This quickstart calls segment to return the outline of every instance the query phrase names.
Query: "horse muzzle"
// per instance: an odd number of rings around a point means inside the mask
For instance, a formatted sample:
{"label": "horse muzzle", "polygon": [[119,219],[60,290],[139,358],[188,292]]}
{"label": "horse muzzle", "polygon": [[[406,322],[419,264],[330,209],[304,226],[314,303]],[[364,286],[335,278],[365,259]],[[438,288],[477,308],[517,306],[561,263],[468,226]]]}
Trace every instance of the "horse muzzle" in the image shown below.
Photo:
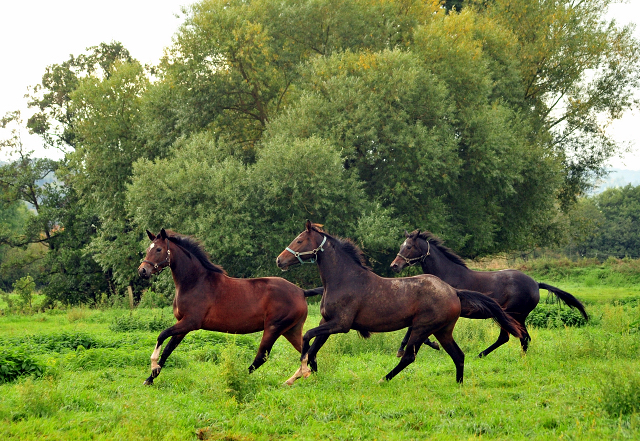
{"label": "horse muzzle", "polygon": [[153,273],[153,269],[151,265],[147,263],[143,263],[139,266],[138,271],[138,276],[144,279],[149,279]]}
{"label": "horse muzzle", "polygon": [[399,273],[404,269],[405,263],[401,259],[397,258],[389,265],[394,272]]}

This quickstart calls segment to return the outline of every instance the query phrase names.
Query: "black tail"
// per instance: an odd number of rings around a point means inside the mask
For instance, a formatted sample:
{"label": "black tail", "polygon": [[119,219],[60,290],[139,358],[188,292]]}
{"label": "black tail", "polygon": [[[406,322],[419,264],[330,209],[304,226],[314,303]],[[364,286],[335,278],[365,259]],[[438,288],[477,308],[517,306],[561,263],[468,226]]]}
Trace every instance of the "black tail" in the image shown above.
{"label": "black tail", "polygon": [[478,292],[466,290],[456,290],[461,303],[461,317],[473,319],[484,319],[491,318],[502,328],[511,334],[518,338],[522,338],[522,330],[520,324],[512,317],[505,313],[498,303],[491,298]]}
{"label": "black tail", "polygon": [[588,320],[589,318],[584,306],[579,300],[569,293],[562,290],[558,288],[548,285],[544,283],[538,283],[539,288],[548,290],[557,296],[561,300],[570,307],[578,309],[584,318]]}
{"label": "black tail", "polygon": [[304,290],[304,297],[309,297],[323,294],[324,288],[322,285],[321,287],[313,288],[315,289]]}

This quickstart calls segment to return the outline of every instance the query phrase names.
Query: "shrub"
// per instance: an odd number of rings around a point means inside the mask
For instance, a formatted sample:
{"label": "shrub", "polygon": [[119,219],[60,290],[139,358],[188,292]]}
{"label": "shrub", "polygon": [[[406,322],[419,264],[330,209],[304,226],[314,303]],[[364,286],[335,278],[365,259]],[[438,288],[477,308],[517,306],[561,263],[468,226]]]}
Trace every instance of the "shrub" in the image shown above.
{"label": "shrub", "polygon": [[176,320],[173,316],[166,316],[162,312],[159,314],[155,314],[150,318],[145,318],[132,314],[116,317],[113,322],[109,325],[109,329],[115,332],[148,331],[161,331],[175,324]]}
{"label": "shrub", "polygon": [[578,327],[583,326],[587,323],[583,316],[575,309],[552,304],[547,304],[541,303],[527,316],[526,325],[541,328],[555,328],[567,326],[573,326]]}
{"label": "shrub", "polygon": [[239,402],[246,402],[252,399],[257,390],[257,381],[255,376],[250,375],[247,369],[248,359],[247,352],[242,350],[235,342],[230,342],[223,350],[221,356],[222,360],[221,367],[221,378],[227,386],[225,391]]}
{"label": "shrub", "polygon": [[33,358],[22,351],[8,348],[0,349],[0,383],[4,383],[12,381],[22,376],[28,375],[32,375],[37,377],[42,376],[45,370],[43,365],[38,362]]}
{"label": "shrub", "polygon": [[172,305],[172,298],[166,296],[161,293],[149,289],[144,292],[138,305],[138,308],[145,308],[149,309],[156,308],[162,308],[167,307]]}

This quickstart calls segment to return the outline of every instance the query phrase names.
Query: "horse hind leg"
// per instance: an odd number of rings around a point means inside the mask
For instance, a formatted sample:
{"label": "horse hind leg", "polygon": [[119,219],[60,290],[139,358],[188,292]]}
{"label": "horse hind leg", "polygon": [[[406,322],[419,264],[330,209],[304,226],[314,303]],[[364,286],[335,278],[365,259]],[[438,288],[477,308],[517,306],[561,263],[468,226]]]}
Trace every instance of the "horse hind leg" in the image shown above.
{"label": "horse hind leg", "polygon": [[494,343],[487,348],[478,355],[479,358],[483,358],[496,349],[509,341],[509,333],[503,329],[501,329],[498,338],[495,343]]}
{"label": "horse hind leg", "polygon": [[269,326],[265,328],[258,350],[258,351],[254,360],[248,369],[249,373],[252,373],[267,361],[269,354],[275,342],[279,337],[281,335],[280,330],[272,326]]}
{"label": "horse hind leg", "polygon": [[520,323],[522,330],[522,336],[520,339],[521,344],[523,352],[526,354],[531,338],[525,325],[524,320]]}

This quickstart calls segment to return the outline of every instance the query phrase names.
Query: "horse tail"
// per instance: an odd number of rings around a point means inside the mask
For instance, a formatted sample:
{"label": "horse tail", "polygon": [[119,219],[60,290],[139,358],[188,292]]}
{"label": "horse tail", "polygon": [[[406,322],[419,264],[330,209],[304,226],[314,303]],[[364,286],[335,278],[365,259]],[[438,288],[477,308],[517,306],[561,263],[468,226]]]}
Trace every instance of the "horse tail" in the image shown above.
{"label": "horse tail", "polygon": [[578,309],[584,318],[588,320],[589,318],[584,306],[579,300],[569,293],[564,291],[560,289],[544,283],[538,283],[539,288],[545,289],[554,294],[561,300],[570,307]]}
{"label": "horse tail", "polygon": [[311,289],[305,289],[304,292],[304,296],[306,297],[310,297],[322,295],[324,291],[324,286],[319,286],[319,287]]}
{"label": "horse tail", "polygon": [[315,289],[304,290],[304,297],[309,297],[323,294],[324,288],[322,285],[321,287],[313,288]]}
{"label": "horse tail", "polygon": [[504,312],[500,305],[491,298],[478,292],[467,290],[455,289],[460,300],[461,306],[461,317],[473,319],[484,319],[491,318],[502,328],[511,334],[518,338],[522,338],[522,329],[519,323],[512,317]]}

